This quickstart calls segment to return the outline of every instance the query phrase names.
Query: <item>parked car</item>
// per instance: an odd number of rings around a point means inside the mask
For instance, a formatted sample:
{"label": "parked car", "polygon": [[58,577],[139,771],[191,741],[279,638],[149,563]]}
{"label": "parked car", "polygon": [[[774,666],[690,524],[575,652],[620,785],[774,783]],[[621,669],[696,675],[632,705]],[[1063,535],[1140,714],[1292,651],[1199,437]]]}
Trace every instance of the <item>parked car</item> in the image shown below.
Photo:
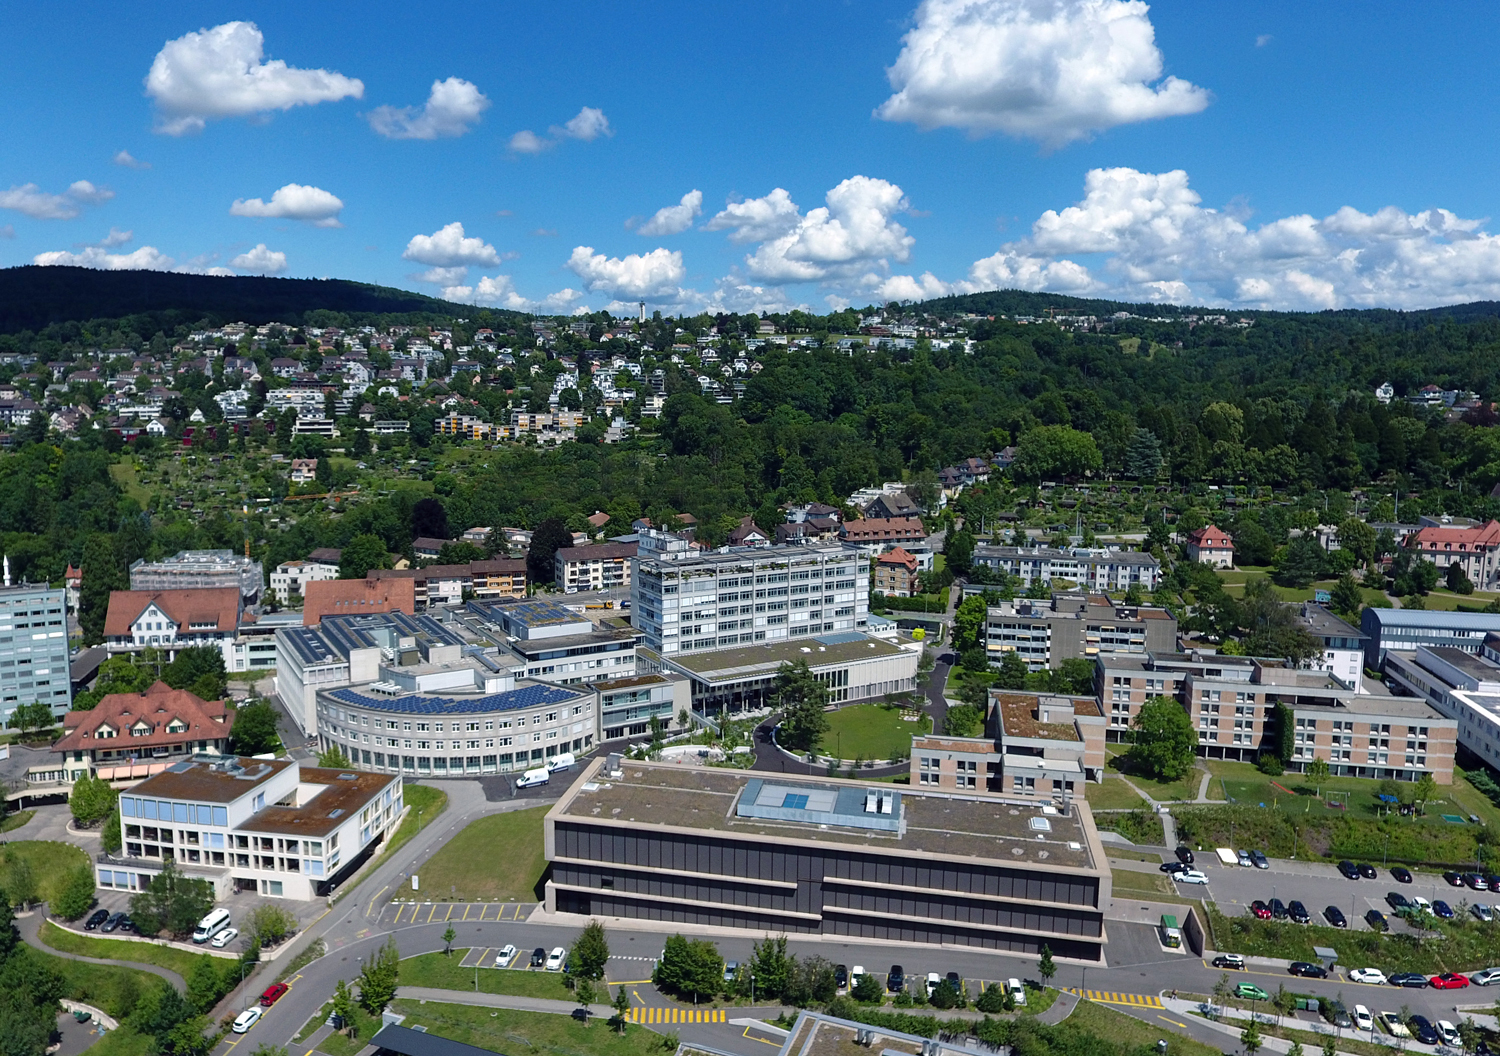
{"label": "parked car", "polygon": [[1335,1026],[1341,1029],[1354,1029],[1354,1023],[1341,1001],[1334,999],[1322,1006],[1325,1018]]}
{"label": "parked car", "polygon": [[1378,1018],[1383,1028],[1394,1037],[1407,1038],[1411,1037],[1411,1033],[1402,1021],[1398,1013],[1383,1011],[1378,1014]]}
{"label": "parked car", "polygon": [[1335,906],[1327,906],[1323,912],[1324,917],[1328,924],[1336,928],[1347,928],[1347,919],[1341,910]]}
{"label": "parked car", "polygon": [[1250,853],[1255,868],[1262,869],[1269,869],[1270,865],[1266,855],[1258,849],[1252,849]]}
{"label": "parked car", "polygon": [[1409,1022],[1411,1031],[1416,1040],[1424,1044],[1436,1045],[1441,1043],[1441,1038],[1434,1026],[1425,1016],[1419,1014],[1412,1016]]}
{"label": "parked car", "polygon": [[1414,895],[1408,899],[1408,906],[1418,912],[1422,912],[1431,913],[1433,908],[1432,903],[1428,901],[1425,897],[1418,895]]}
{"label": "parked car", "polygon": [[1173,879],[1179,883],[1183,883],[1201,885],[1205,885],[1209,883],[1209,879],[1207,875],[1202,872],[1195,869],[1191,869],[1174,874]]}
{"label": "parked car", "polygon": [[1301,961],[1294,961],[1289,965],[1288,970],[1290,974],[1301,977],[1323,979],[1328,977],[1328,971],[1320,965]]}
{"label": "parked car", "polygon": [[547,953],[544,947],[537,947],[532,952],[529,963],[529,967],[534,968],[540,968],[544,966],[547,958]]}
{"label": "parked car", "polygon": [[264,991],[259,1000],[261,1006],[267,1008],[271,1007],[283,996],[287,993],[289,988],[287,984],[278,982],[271,985]]}
{"label": "parked car", "polygon": [[1357,870],[1360,876],[1365,879],[1376,879],[1378,874],[1374,866],[1368,863],[1361,863],[1357,865]]}
{"label": "parked car", "polygon": [[1268,905],[1262,900],[1257,899],[1252,902],[1250,906],[1251,913],[1259,919],[1271,919],[1271,911]]}
{"label": "parked car", "polygon": [[1427,977],[1419,973],[1397,973],[1389,976],[1389,983],[1394,986],[1408,988],[1425,988],[1429,985]]}
{"label": "parked car", "polygon": [[136,933],[138,930],[135,923],[128,913],[122,913],[118,922],[117,930],[124,933]]}
{"label": "parked car", "polygon": [[1310,916],[1303,903],[1294,899],[1288,905],[1287,910],[1289,918],[1294,922],[1300,924],[1308,924],[1310,921]]}
{"label": "parked car", "polygon": [[894,993],[899,993],[905,988],[905,982],[904,969],[899,965],[892,965],[887,977],[887,991]]}
{"label": "parked car", "polygon": [[[1493,921],[1494,915],[1490,906],[1484,903],[1475,903],[1471,908],[1471,913],[1479,920],[1487,923]],[[104,928],[108,930],[109,926],[107,923]]]}
{"label": "parked car", "polygon": [[1449,920],[1454,919],[1455,914],[1450,905],[1445,900],[1435,900],[1432,904],[1431,908],[1434,915],[1441,919]]}
{"label": "parked car", "polygon": [[1477,891],[1488,890],[1488,885],[1484,876],[1476,873],[1467,873],[1463,875],[1464,883],[1471,889]]}
{"label": "parked car", "polygon": [[1441,1036],[1443,1044],[1456,1047],[1461,1046],[1461,1038],[1455,1025],[1448,1020],[1439,1020],[1436,1025],[1438,1032]]}
{"label": "parked car", "polygon": [[850,974],[850,988],[851,990],[858,985],[862,978],[867,974],[864,966],[855,964],[852,968]]}
{"label": "parked car", "polygon": [[1405,896],[1398,892],[1388,892],[1384,899],[1393,911],[1398,911],[1409,906],[1409,902]]}
{"label": "parked car", "polygon": [[1464,882],[1463,874],[1452,871],[1447,871],[1442,874],[1442,878],[1452,887],[1464,887]]}
{"label": "parked car", "polygon": [[[848,991],[850,982],[848,968],[841,964],[835,967],[836,992],[843,993]],[[725,981],[729,982],[733,980],[738,969],[738,961],[728,961],[725,965]]]}
{"label": "parked car", "polygon": [[1017,1006],[1025,1006],[1027,1003],[1027,997],[1025,988],[1018,978],[1012,977],[1007,980],[1005,986],[1006,992],[1010,994]]}
{"label": "parked car", "polygon": [[1373,930],[1380,931],[1384,931],[1388,930],[1388,923],[1386,917],[1379,911],[1372,908],[1364,916],[1367,925]]}
{"label": "parked car", "polygon": [[1265,990],[1254,984],[1248,983],[1239,983],[1235,989],[1235,996],[1240,999],[1257,1000],[1269,1000],[1269,995]]}
{"label": "parked car", "polygon": [[257,1005],[244,1010],[234,1020],[231,1028],[234,1033],[241,1034],[247,1033],[264,1014],[264,1009]]}
{"label": "parked car", "polygon": [[1471,974],[1469,978],[1472,984],[1478,986],[1489,986],[1500,982],[1500,967],[1491,967]]}
{"label": "parked car", "polygon": [[566,950],[560,946],[552,949],[547,957],[545,967],[546,971],[561,971],[566,955]]}
{"label": "parked car", "polygon": [[1448,972],[1433,976],[1430,980],[1430,985],[1435,989],[1449,990],[1466,988],[1471,984],[1468,977],[1459,973]]}
{"label": "parked car", "polygon": [[1399,883],[1413,883],[1413,876],[1409,869],[1404,866],[1399,865],[1391,868],[1391,874]]}
{"label": "parked car", "polygon": [[1237,858],[1239,866],[1244,867],[1253,867],[1253,862],[1247,850],[1240,850],[1237,854]]}
{"label": "parked car", "polygon": [[121,921],[125,918],[125,913],[117,911],[109,916],[103,924],[100,930],[106,933],[112,933],[118,929]]}
{"label": "parked car", "polygon": [[1270,900],[1269,905],[1273,919],[1279,920],[1286,918],[1286,906],[1279,898],[1274,898]]}
{"label": "parked car", "polygon": [[946,974],[945,979],[953,988],[956,993],[960,995],[964,995],[965,991],[963,980],[959,973],[951,971]]}
{"label": "parked car", "polygon": [[1357,1029],[1374,1032],[1374,1022],[1371,1014],[1367,1007],[1361,1004],[1357,1004],[1352,1011],[1352,1017]]}
{"label": "parked car", "polygon": [[1242,955],[1234,954],[1222,954],[1213,959],[1212,966],[1216,968],[1227,969],[1244,970],[1246,965]]}
{"label": "parked car", "polygon": [[493,963],[495,968],[506,968],[514,961],[518,954],[518,948],[512,944],[506,944],[497,952]]}
{"label": "parked car", "polygon": [[1177,859],[1185,865],[1193,865],[1195,861],[1194,855],[1191,849],[1185,846],[1179,845],[1174,852]]}
{"label": "parked car", "polygon": [[219,932],[210,941],[211,947],[222,949],[237,938],[239,934],[238,929],[231,927]]}
{"label": "parked car", "polygon": [[930,1000],[933,994],[942,981],[941,977],[937,972],[933,971],[927,974],[925,981],[925,991],[927,999]]}
{"label": "parked car", "polygon": [[1159,871],[1165,873],[1177,873],[1186,871],[1192,867],[1176,861],[1162,863],[1159,867]]}
{"label": "parked car", "polygon": [[1348,974],[1348,978],[1354,982],[1379,985],[1387,983],[1387,978],[1381,970],[1373,968],[1361,968],[1352,970]]}
{"label": "parked car", "polygon": [[1361,877],[1359,871],[1352,861],[1345,860],[1338,863],[1338,870],[1347,880],[1357,880]]}
{"label": "parked car", "polygon": [[89,916],[84,925],[84,929],[88,931],[96,930],[99,926],[107,921],[111,915],[109,911],[101,908],[97,910]]}

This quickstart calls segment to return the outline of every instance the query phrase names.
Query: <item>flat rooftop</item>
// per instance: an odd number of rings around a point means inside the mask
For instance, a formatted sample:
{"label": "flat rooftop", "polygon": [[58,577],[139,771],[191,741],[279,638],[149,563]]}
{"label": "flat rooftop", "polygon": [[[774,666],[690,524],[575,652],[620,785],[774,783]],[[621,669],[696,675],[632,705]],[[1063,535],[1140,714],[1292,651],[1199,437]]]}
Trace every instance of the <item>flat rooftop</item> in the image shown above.
{"label": "flat rooftop", "polygon": [[448,714],[498,712],[528,708],[549,704],[561,704],[580,699],[589,691],[540,683],[519,685],[514,689],[497,693],[466,695],[447,695],[415,692],[392,696],[362,693],[348,687],[325,691],[325,695],[345,705],[367,708],[373,711],[396,712],[439,717]]}
{"label": "flat rooftop", "polygon": [[[1076,799],[1069,816],[1043,813],[1043,802],[962,796],[860,781],[710,768],[685,768],[625,760],[620,780],[602,780],[602,759],[591,766],[551,812],[554,819],[613,823],[641,830],[657,826],[717,833],[773,842],[791,840],[909,855],[932,855],[961,859],[984,858],[997,862],[1071,870],[1103,869],[1090,850],[1092,824],[1086,824],[1087,806]],[[868,793],[896,795],[898,831],[836,824],[838,809],[829,809],[820,821],[798,820],[791,815],[800,808],[784,805],[789,794],[837,798],[850,789],[862,805]],[[785,817],[742,816],[742,801],[762,799],[768,786],[775,786]]]}
{"label": "flat rooftop", "polygon": [[300,837],[321,838],[330,834],[379,795],[382,789],[399,778],[393,775],[312,767],[302,767],[300,774],[300,783],[323,786],[321,790],[297,807],[273,805],[265,808],[239,826],[240,831],[273,833]]}
{"label": "flat rooftop", "polygon": [[1081,710],[1085,701],[1068,697],[1022,693],[996,693],[991,695],[998,710],[1003,736],[1077,742],[1083,740],[1072,722],[1042,722],[1038,717],[1040,708],[1044,706],[1054,708],[1060,713],[1065,711],[1070,716],[1078,714],[1098,716],[1097,707],[1092,700],[1086,701],[1087,709]]}
{"label": "flat rooftop", "polygon": [[1426,647],[1429,653],[1465,674],[1482,682],[1491,682],[1500,681],[1500,668],[1476,655],[1451,646]]}
{"label": "flat rooftop", "polygon": [[211,762],[196,759],[182,760],[130,789],[130,795],[177,800],[192,800],[228,804],[242,797],[282,771],[297,764],[289,760],[260,760],[249,758],[226,757],[222,760]]}
{"label": "flat rooftop", "polygon": [[733,681],[760,673],[773,672],[784,662],[805,661],[811,668],[866,659],[894,656],[903,652],[899,645],[858,632],[850,631],[744,647],[664,656],[663,661],[680,668],[705,681]]}

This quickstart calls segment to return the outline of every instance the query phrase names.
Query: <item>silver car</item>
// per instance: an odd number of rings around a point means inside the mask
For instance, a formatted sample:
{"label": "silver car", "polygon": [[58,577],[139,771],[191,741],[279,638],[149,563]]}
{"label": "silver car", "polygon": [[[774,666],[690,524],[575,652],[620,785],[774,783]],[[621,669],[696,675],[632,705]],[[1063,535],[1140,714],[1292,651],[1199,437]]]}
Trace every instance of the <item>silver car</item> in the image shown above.
{"label": "silver car", "polygon": [[1486,986],[1500,983],[1500,967],[1490,967],[1470,974],[1469,979],[1472,984],[1478,986]]}
{"label": "silver car", "polygon": [[1246,850],[1240,850],[1238,853],[1238,863],[1240,867],[1253,867],[1253,862],[1250,853]]}

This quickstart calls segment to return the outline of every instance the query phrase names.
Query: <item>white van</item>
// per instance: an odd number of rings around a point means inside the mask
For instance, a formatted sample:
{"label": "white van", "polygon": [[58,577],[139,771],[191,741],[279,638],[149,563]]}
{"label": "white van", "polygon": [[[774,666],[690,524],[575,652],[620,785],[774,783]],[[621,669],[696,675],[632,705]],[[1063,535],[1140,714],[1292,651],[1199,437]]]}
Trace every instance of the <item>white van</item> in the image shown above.
{"label": "white van", "polygon": [[563,753],[547,761],[547,770],[553,773],[572,769],[575,764],[575,756],[571,753]]}
{"label": "white van", "polygon": [[526,771],[516,782],[516,788],[525,788],[547,784],[549,780],[549,771],[544,767]]}
{"label": "white van", "polygon": [[213,911],[202,919],[198,925],[192,937],[193,943],[202,944],[207,942],[219,933],[230,926],[231,918],[229,911],[223,907]]}

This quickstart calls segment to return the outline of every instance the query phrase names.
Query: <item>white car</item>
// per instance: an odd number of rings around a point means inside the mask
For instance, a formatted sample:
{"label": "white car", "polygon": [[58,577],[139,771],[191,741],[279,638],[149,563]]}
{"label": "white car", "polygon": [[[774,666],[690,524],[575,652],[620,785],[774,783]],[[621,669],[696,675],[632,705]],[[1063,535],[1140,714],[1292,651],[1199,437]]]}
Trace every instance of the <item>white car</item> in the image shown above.
{"label": "white car", "polygon": [[1393,1037],[1402,1038],[1410,1038],[1411,1034],[1398,1013],[1386,1011],[1382,1011],[1378,1015],[1381,1024]]}
{"label": "white car", "polygon": [[1361,968],[1353,970],[1348,973],[1348,978],[1354,982],[1384,985],[1387,981],[1387,977],[1381,970],[1372,968]]}
{"label": "white car", "polygon": [[1445,1045],[1461,1047],[1461,1038],[1455,1025],[1448,1020],[1438,1020],[1436,1027]]}
{"label": "white car", "polygon": [[220,932],[211,939],[210,944],[212,947],[222,949],[239,936],[238,930],[231,927]]}
{"label": "white car", "polygon": [[1410,905],[1414,906],[1419,911],[1428,913],[1432,912],[1432,903],[1424,897],[1420,896],[1413,896],[1408,900]]}
{"label": "white car", "polygon": [[1173,879],[1179,883],[1183,883],[1204,885],[1208,884],[1209,879],[1205,873],[1197,870],[1188,870],[1174,875]]}
{"label": "white car", "polygon": [[498,951],[494,960],[494,967],[499,968],[503,968],[508,967],[518,954],[518,948],[511,944],[507,944]]}
{"label": "white car", "polygon": [[1369,1032],[1374,1032],[1374,1024],[1372,1015],[1369,1009],[1361,1004],[1356,1004],[1352,1012],[1352,1017],[1357,1029]]}
{"label": "white car", "polygon": [[239,1034],[247,1033],[263,1015],[265,1011],[257,1005],[246,1009],[237,1016],[232,1025],[232,1031]]}
{"label": "white car", "polygon": [[1027,1002],[1025,989],[1019,979],[1012,977],[1006,981],[1006,991],[1013,997],[1014,1001],[1017,1006],[1025,1006]]}
{"label": "white car", "polygon": [[545,968],[548,971],[560,971],[562,967],[566,954],[566,950],[561,947],[555,947],[550,953],[546,961]]}
{"label": "white car", "polygon": [[927,997],[929,1001],[941,981],[939,974],[935,972],[929,972],[925,979]]}
{"label": "white car", "polygon": [[866,973],[864,966],[856,964],[852,967],[849,978],[850,990],[857,986]]}
{"label": "white car", "polygon": [[1492,967],[1473,973],[1469,977],[1471,984],[1478,986],[1486,986],[1500,983],[1500,967]]}

